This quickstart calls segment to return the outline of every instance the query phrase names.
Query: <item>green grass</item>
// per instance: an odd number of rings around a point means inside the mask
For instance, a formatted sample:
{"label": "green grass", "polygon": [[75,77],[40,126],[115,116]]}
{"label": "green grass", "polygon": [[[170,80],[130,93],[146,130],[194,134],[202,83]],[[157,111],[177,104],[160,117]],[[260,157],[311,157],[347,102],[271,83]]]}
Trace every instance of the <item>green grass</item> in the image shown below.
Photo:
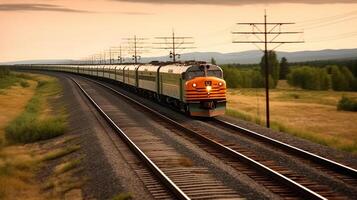
{"label": "green grass", "polygon": [[57,159],[67,155],[76,151],[80,149],[80,147],[79,145],[75,145],[73,146],[67,147],[50,152],[43,157],[42,160],[47,161]]}
{"label": "green grass", "polygon": [[31,80],[35,79],[31,76],[26,74],[21,73],[17,73],[11,72],[8,68],[0,66],[0,89],[5,89],[14,85],[15,85],[19,82],[22,87],[27,87],[30,85],[24,80]]}
{"label": "green grass", "polygon": [[27,105],[24,112],[6,127],[5,132],[5,136],[8,141],[14,143],[28,143],[52,138],[60,135],[64,133],[66,129],[66,115],[63,113],[56,116],[48,116],[43,119],[40,119],[41,112],[48,97],[58,94],[61,90],[59,85],[57,81],[53,80],[51,81],[39,81],[34,95]]}
{"label": "green grass", "polygon": [[0,77],[0,89],[5,89],[16,84],[16,83],[20,81],[20,80],[17,76],[13,74],[11,74],[4,76]]}
{"label": "green grass", "polygon": [[9,75],[10,73],[10,71],[8,67],[0,66],[0,78],[2,78]]}
{"label": "green grass", "polygon": [[26,113],[22,115],[12,122],[9,127],[6,128],[6,132],[5,136],[8,141],[18,143],[28,143],[52,138],[61,135],[65,132],[66,127],[65,123],[65,119],[62,117],[56,117],[39,121],[35,119],[37,118],[31,114]]}

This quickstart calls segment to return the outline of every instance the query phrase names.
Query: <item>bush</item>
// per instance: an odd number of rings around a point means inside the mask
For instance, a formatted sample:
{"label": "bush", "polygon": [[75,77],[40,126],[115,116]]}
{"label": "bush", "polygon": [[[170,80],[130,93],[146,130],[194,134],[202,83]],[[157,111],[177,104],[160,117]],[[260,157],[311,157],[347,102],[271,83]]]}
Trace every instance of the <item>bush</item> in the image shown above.
{"label": "bush", "polygon": [[49,82],[41,80],[39,81],[38,82],[37,88],[38,87],[39,88],[44,86]]}
{"label": "bush", "polygon": [[65,126],[64,119],[59,117],[57,118],[53,118],[39,121],[30,114],[26,114],[21,116],[11,123],[6,129],[5,136],[7,140],[12,142],[19,143],[28,143],[52,138],[63,134],[65,130]]}
{"label": "bush", "polygon": [[343,96],[339,101],[337,105],[337,108],[338,110],[351,111],[357,112],[357,101],[350,98],[346,97]]}
{"label": "bush", "polygon": [[30,85],[27,81],[21,80],[20,83],[20,85],[24,88],[31,86]]}

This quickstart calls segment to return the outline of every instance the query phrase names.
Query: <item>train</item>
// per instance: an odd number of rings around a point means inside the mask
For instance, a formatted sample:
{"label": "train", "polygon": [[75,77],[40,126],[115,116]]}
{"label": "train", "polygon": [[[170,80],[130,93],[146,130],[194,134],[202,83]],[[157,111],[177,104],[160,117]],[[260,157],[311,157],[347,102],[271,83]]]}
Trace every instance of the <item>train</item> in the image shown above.
{"label": "train", "polygon": [[226,104],[226,83],[223,78],[223,71],[219,66],[212,64],[201,62],[195,62],[193,63],[159,63],[137,64],[110,64],[103,65],[93,64],[71,65],[57,65],[53,64],[49,65],[27,65],[26,69],[45,70],[67,72],[100,78],[108,79],[126,87],[133,91],[149,97],[159,102],[163,102],[181,110],[191,116],[204,117],[213,117],[225,114]]}

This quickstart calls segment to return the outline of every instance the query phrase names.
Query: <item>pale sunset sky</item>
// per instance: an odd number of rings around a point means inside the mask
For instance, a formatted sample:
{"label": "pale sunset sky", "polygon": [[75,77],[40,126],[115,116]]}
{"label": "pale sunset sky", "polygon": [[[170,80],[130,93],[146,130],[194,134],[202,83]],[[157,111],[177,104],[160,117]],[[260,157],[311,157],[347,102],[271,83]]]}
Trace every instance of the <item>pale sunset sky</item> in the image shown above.
{"label": "pale sunset sky", "polygon": [[[263,22],[264,10],[266,9],[268,17],[268,22],[296,22],[296,24],[283,26],[283,31],[304,31],[304,34],[278,38],[280,40],[304,40],[305,44],[286,44],[278,48],[279,51],[292,51],[351,48],[357,48],[357,0],[263,0],[136,0],[5,0],[0,0],[0,62],[36,59],[79,59],[102,51],[112,46],[125,45],[125,41],[120,38],[130,37],[135,34],[139,37],[152,38],[158,36],[169,36],[174,28],[176,36],[194,36],[195,49],[183,51],[179,53],[194,51],[237,52],[248,50],[254,50],[258,48],[251,44],[232,44],[232,39],[255,39],[254,36],[249,38],[242,37],[236,38],[232,36],[231,31],[238,30],[248,30],[244,27],[235,25],[238,22]],[[155,49],[141,56],[150,56],[167,55],[167,51]],[[151,38],[150,43],[156,41]]]}

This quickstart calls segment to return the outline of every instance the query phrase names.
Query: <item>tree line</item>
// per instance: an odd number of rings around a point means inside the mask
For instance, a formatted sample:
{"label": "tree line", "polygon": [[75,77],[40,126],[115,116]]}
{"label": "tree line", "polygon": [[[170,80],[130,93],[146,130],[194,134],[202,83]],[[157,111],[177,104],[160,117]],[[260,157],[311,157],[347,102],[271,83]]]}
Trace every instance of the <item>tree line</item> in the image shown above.
{"label": "tree line", "polygon": [[[351,69],[357,69],[357,62],[351,61],[338,62],[338,64],[333,65],[332,61],[310,62],[314,64],[310,65],[295,64],[293,65],[288,63],[287,59],[284,56],[279,62],[274,51],[268,51],[269,73],[269,84],[270,88],[275,88],[279,80],[287,80],[289,85],[310,90],[325,90],[332,89],[336,91],[357,91],[357,79]],[[241,87],[242,88],[261,88],[265,86],[265,54],[261,59],[260,64],[251,65],[231,64],[223,65],[221,66],[224,72],[224,76],[228,87],[233,88]],[[329,65],[323,65],[320,63],[328,63]],[[349,64],[346,66],[342,65],[342,63]]]}

